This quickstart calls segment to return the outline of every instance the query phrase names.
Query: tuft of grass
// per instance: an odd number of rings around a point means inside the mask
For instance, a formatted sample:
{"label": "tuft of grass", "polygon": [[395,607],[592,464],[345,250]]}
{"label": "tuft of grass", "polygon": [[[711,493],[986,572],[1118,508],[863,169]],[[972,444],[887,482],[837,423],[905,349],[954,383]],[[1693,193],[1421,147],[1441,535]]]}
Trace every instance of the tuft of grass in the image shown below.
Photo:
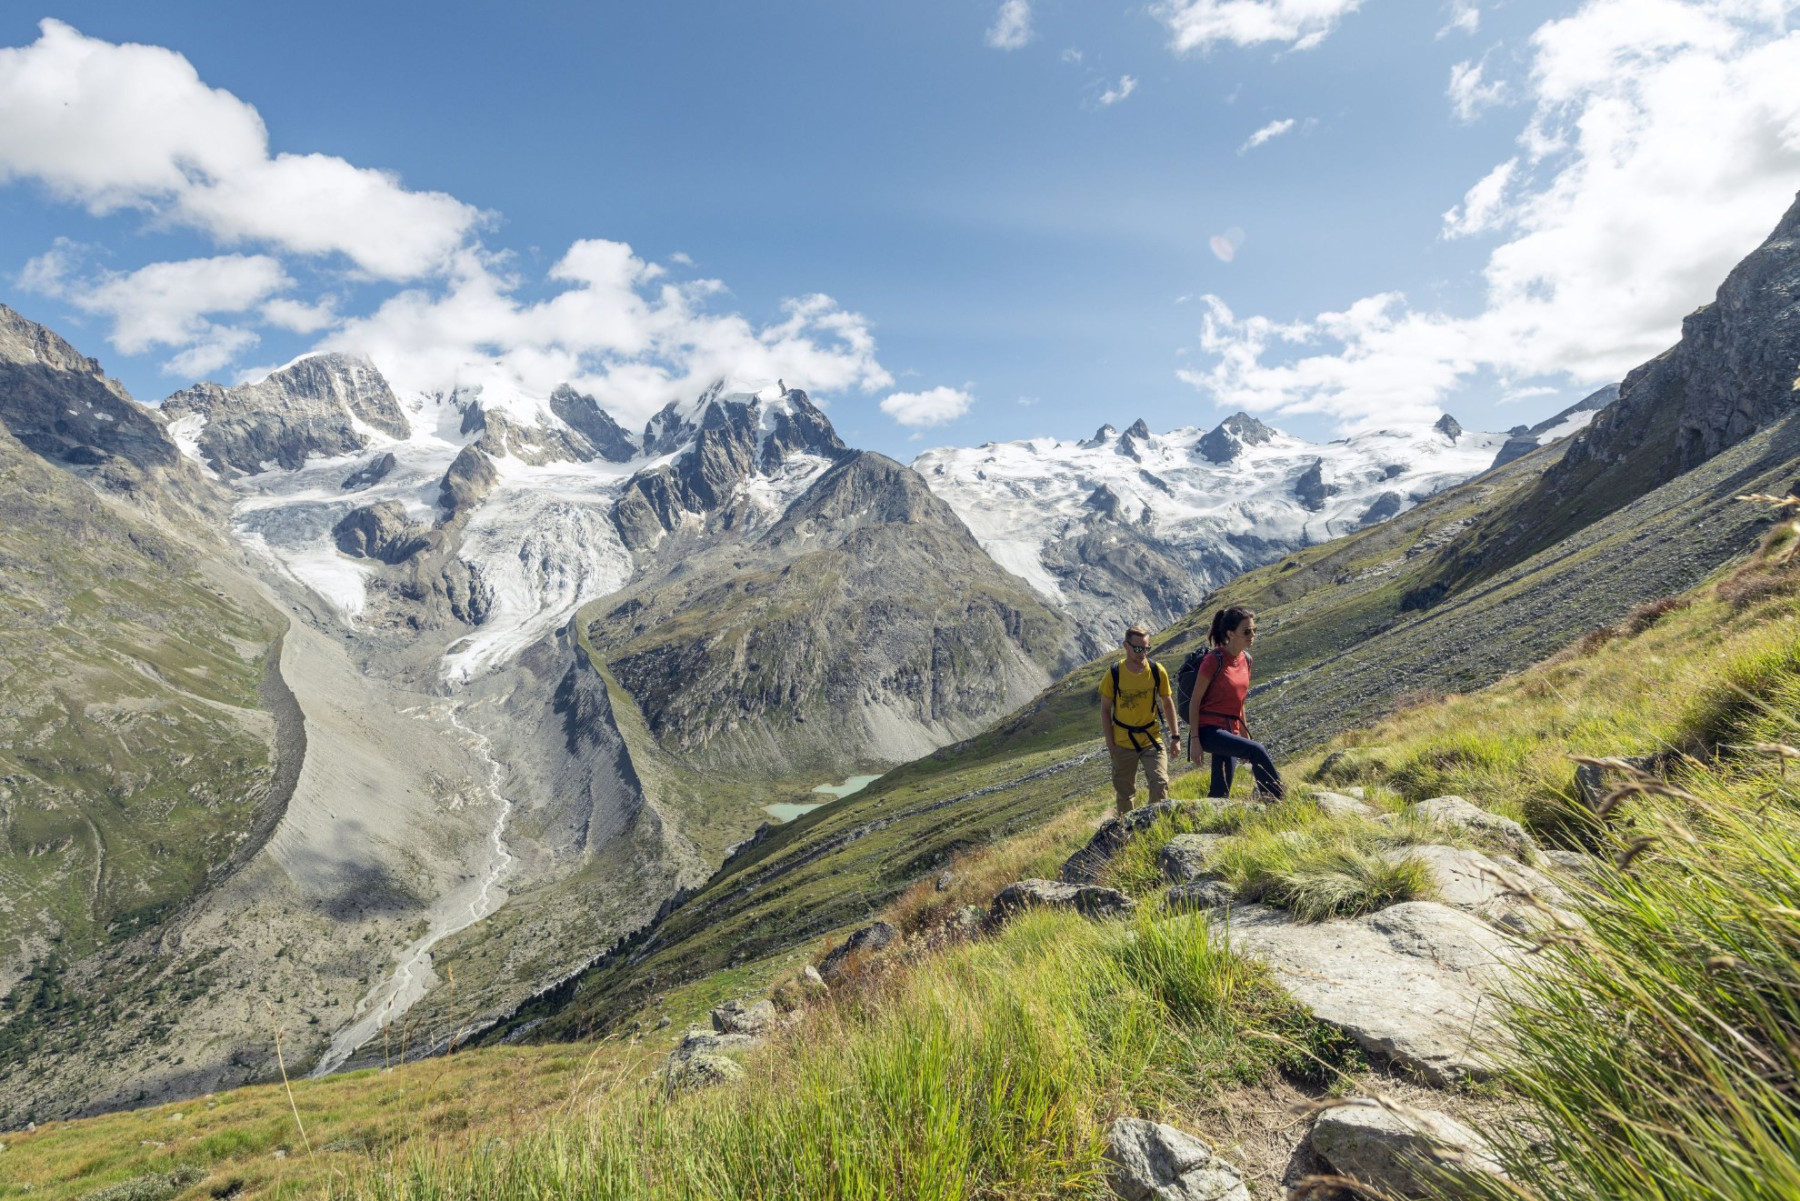
{"label": "tuft of grass", "polygon": [[669,1099],[631,1081],[615,1081],[582,1113],[507,1146],[410,1158],[390,1167],[372,1167],[339,1186],[333,1195],[390,1199],[543,1197],[708,1199],[729,1197],[940,1198],[1101,1194],[1105,1126],[1117,1112],[1188,1105],[1223,1085],[1270,1077],[1302,1045],[1335,1070],[1357,1064],[1353,1052],[1320,1035],[1254,963],[1236,958],[1202,921],[1184,916],[1095,925],[1072,915],[1039,911],[1020,916],[998,938],[952,947],[812,1014],[806,1024],[751,1059],[749,1082]]}

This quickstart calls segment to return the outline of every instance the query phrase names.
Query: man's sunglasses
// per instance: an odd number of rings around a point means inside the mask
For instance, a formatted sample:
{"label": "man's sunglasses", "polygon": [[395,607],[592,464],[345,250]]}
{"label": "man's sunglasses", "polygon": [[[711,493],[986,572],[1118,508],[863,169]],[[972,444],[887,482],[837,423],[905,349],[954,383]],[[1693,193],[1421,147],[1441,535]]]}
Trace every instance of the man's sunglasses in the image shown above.
{"label": "man's sunglasses", "polygon": [[1149,651],[1149,643],[1134,643],[1126,642],[1125,646],[1128,650],[1141,653]]}

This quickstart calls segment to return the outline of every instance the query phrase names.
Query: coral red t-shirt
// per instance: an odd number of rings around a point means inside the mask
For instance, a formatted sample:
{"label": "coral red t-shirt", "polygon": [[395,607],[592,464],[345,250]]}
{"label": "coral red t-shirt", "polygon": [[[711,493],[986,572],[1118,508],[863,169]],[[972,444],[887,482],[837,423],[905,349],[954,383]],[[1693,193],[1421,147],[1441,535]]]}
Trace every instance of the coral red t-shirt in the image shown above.
{"label": "coral red t-shirt", "polygon": [[1223,728],[1230,732],[1241,735],[1246,731],[1243,714],[1251,677],[1251,655],[1245,651],[1227,662],[1221,650],[1214,649],[1203,659],[1199,670],[1203,676],[1210,668],[1215,674],[1203,695],[1196,725]]}

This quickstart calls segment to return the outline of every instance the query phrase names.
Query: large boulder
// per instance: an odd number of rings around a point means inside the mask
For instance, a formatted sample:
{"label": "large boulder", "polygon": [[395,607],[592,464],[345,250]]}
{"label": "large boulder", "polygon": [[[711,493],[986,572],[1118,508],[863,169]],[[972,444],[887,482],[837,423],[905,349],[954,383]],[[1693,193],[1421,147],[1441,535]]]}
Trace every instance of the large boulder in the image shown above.
{"label": "large boulder", "polygon": [[1072,884],[1090,884],[1096,881],[1107,864],[1131,839],[1148,830],[1164,817],[1187,815],[1194,818],[1208,817],[1225,808],[1242,807],[1245,803],[1210,799],[1190,801],[1167,801],[1134,809],[1123,815],[1110,818],[1100,826],[1087,845],[1070,857],[1060,870],[1058,880]]}
{"label": "large boulder", "polygon": [[1528,962],[1523,950],[1498,931],[1472,915],[1438,902],[1406,902],[1359,918],[1300,924],[1283,911],[1252,905],[1232,908],[1226,931],[1233,949],[1266,962],[1278,982],[1318,1019],[1343,1031],[1367,1050],[1439,1087],[1491,1075],[1504,1034],[1498,1024],[1499,994],[1511,970]]}
{"label": "large boulder", "polygon": [[878,921],[851,933],[845,942],[827,953],[817,966],[818,973],[826,984],[835,983],[851,965],[852,957],[865,958],[884,950],[900,938],[899,931],[889,923]]}
{"label": "large boulder", "polygon": [[710,1015],[715,1033],[726,1034],[761,1035],[770,1029],[776,1021],[776,1008],[772,1001],[763,999],[747,1002],[743,999],[733,999],[722,1004],[711,1011]]}
{"label": "large boulder", "polygon": [[1426,820],[1459,827],[1497,837],[1520,859],[1529,858],[1536,846],[1530,836],[1518,822],[1480,808],[1459,796],[1442,796],[1419,802],[1408,807],[1406,815],[1417,820]]}
{"label": "large boulder", "polygon": [[1433,1111],[1388,1109],[1373,1102],[1353,1102],[1322,1111],[1309,1134],[1312,1149],[1337,1175],[1347,1177],[1389,1196],[1420,1197],[1439,1195],[1459,1175],[1474,1173],[1504,1176],[1504,1171],[1486,1141],[1475,1131],[1447,1115]]}
{"label": "large boulder", "polygon": [[741,1080],[745,1075],[744,1067],[721,1054],[699,1053],[691,1056],[668,1059],[653,1075],[670,1092],[690,1090]]}
{"label": "large boulder", "polygon": [[1238,1170],[1217,1156],[1206,1143],[1172,1126],[1132,1117],[1119,1117],[1110,1128],[1105,1156],[1111,1167],[1107,1178],[1115,1194],[1127,1201],[1250,1201],[1250,1192]]}
{"label": "large boulder", "polygon": [[1075,885],[1039,879],[1026,879],[1008,886],[995,897],[991,910],[993,922],[999,923],[1020,910],[1035,907],[1042,907],[1073,910],[1091,918],[1123,917],[1135,909],[1135,900],[1117,890],[1091,885]]}
{"label": "large boulder", "polygon": [[1179,884],[1202,879],[1215,874],[1208,865],[1210,860],[1226,836],[1213,834],[1179,834],[1170,839],[1159,854],[1159,868],[1166,878]]}
{"label": "large boulder", "polygon": [[1547,925],[1550,920],[1546,907],[1566,907],[1569,899],[1556,883],[1541,872],[1517,862],[1495,858],[1473,849],[1438,845],[1408,847],[1392,853],[1396,857],[1410,857],[1424,864],[1431,871],[1437,900],[1520,933]]}

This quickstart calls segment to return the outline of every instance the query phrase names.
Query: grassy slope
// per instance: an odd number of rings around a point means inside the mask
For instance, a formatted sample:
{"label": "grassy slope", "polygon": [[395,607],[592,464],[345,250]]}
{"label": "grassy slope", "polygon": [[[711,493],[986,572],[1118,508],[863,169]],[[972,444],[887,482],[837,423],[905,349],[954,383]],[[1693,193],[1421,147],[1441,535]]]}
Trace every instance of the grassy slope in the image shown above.
{"label": "grassy slope", "polygon": [[272,778],[269,724],[257,697],[267,649],[281,627],[273,611],[227,596],[198,575],[190,548],[28,452],[0,430],[0,495],[7,498],[0,526],[0,853],[0,975],[48,955],[67,962],[103,941],[150,925],[199,888],[237,849]]}
{"label": "grassy slope", "polygon": [[[1110,931],[1067,917],[1019,924],[997,940],[955,945],[867,992],[855,991],[750,1062],[750,1083],[673,1102],[637,1083],[672,1031],[575,1049],[483,1048],[395,1073],[298,1084],[295,1093],[315,1144],[339,1147],[306,1161],[278,1090],[244,1090],[204,1103],[48,1126],[8,1151],[13,1179],[51,1197],[192,1162],[206,1169],[188,1197],[242,1178],[256,1196],[279,1175],[396,1197],[504,1196],[579,1186],[598,1196],[802,1195],[879,1195],[883,1188],[938,1196],[931,1173],[948,1171],[1005,1195],[1096,1194],[1099,1134],[1109,1114],[1129,1109],[1174,1119],[1229,1147],[1238,1114],[1318,1085],[1251,1031],[1317,1039],[1247,967],[1217,953],[1190,918],[1152,918]],[[1332,771],[1382,784],[1385,797],[1449,790],[1537,822],[1554,817],[1569,796],[1570,755],[1725,750],[1724,762],[1677,777],[1713,801],[1758,798],[1781,786],[1774,766],[1728,750],[1791,729],[1800,695],[1800,572],[1788,568],[1764,587],[1728,590],[1748,603],[1722,601],[1711,586],[1609,638],[1580,638],[1559,656],[1479,692],[1425,701],[1320,746],[1287,766],[1294,776],[1313,776],[1331,752],[1350,751]],[[1604,1178],[1553,1195],[1697,1197],[1667,1138],[1622,1156],[1633,1113],[1657,1097],[1614,1097],[1605,1121],[1571,1110],[1597,1082],[1560,1072],[1516,1077],[1512,1084],[1557,1121],[1564,1152]],[[948,901],[926,884],[884,915],[914,928],[1018,875],[1045,871],[1086,835],[1092,792],[1029,833],[959,857]],[[1658,881],[1706,878],[1672,836],[1638,864],[1639,877],[1607,876],[1625,904],[1592,911],[1602,936],[1617,927],[1640,931],[1632,971],[1712,972],[1686,953],[1687,930],[1643,925],[1642,916],[1669,920],[1683,893]],[[1640,1052],[1619,1043],[1620,1004],[1595,1012],[1593,992],[1574,992],[1553,1012],[1532,1014],[1541,1051],[1652,1072],[1643,1059],[1674,1052],[1663,1086],[1697,1051],[1647,1029]],[[1687,819],[1688,837],[1714,837],[1786,882],[1793,860],[1760,862],[1772,830],[1788,830],[1800,798],[1782,791],[1750,828]],[[649,1011],[693,1018],[722,993],[761,984],[796,961],[778,956],[677,989]],[[1714,1141],[1709,1169],[1783,1188],[1794,1159],[1774,1144],[1748,1157]],[[1751,894],[1699,897],[1712,920],[1792,921],[1745,912]],[[767,1155],[787,1130],[818,1134],[833,1156]],[[1355,1088],[1401,1087],[1386,1078],[1365,1079],[1334,1042],[1311,1044],[1356,1077]],[[1751,1118],[1777,1120],[1792,1098],[1757,1096]],[[1621,836],[1659,827],[1656,811],[1640,804]],[[1488,1116],[1480,1099],[1443,1096],[1428,1103]],[[1699,1071],[1688,1085],[1703,1102],[1719,1072]],[[1721,997],[1753,1006],[1755,991],[1730,988]],[[1115,882],[1133,887],[1133,863],[1120,863]],[[171,1124],[174,1109],[207,1125]],[[956,1123],[932,1123],[927,1114],[955,1112]],[[1716,1196],[1779,1196],[1735,1188]],[[1154,834],[1131,858],[1149,860]],[[1674,967],[1652,960],[1672,949]],[[1645,1184],[1650,1164],[1664,1183]]]}
{"label": "grassy slope", "polygon": [[[1403,598],[1480,515],[1527,492],[1551,458],[1548,448],[1443,494],[1388,522],[1243,575],[1158,637],[1158,654],[1171,665],[1200,641],[1208,614],[1221,604],[1246,603],[1263,614],[1252,731],[1283,756],[1303,752],[1334,733],[1379,717],[1406,694],[1473,690],[1545,656],[1585,629],[1618,619],[1635,604],[1686,588],[1753,541],[1768,515],[1730,498],[1749,490],[1783,491],[1800,451],[1800,422],[1764,432],[1477,589],[1421,612],[1402,610]],[[860,921],[913,880],[962,850],[1041,822],[1069,800],[1101,786],[1107,775],[1099,750],[1094,690],[1107,661],[1098,660],[1068,675],[1023,709],[978,737],[895,770],[865,792],[815,811],[737,858],[656,930],[650,945],[636,947],[519,1014],[519,1022],[545,1019],[533,1037],[563,1037],[608,1026],[655,993],[746,959],[758,959]]]}

